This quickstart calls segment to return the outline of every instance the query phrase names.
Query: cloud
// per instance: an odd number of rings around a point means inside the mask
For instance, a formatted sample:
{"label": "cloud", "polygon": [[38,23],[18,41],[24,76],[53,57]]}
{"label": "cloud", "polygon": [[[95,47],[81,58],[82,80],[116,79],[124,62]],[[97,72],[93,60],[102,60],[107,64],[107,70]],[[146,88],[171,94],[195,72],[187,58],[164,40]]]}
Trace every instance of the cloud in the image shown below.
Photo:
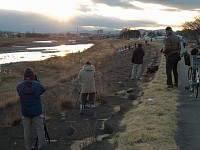
{"label": "cloud", "polygon": [[0,26],[0,30],[5,31],[10,31],[29,32],[33,32],[34,29],[36,31],[34,32],[43,33],[51,33],[69,31],[76,31],[77,28],[85,30],[84,26],[85,27],[90,27],[88,26],[95,27],[92,29],[98,29],[102,28],[106,30],[110,30],[121,29],[125,27],[130,27],[147,26],[151,26],[152,24],[156,25],[156,23],[154,22],[137,20],[133,21],[129,20],[129,21],[115,18],[99,16],[98,15],[94,16],[78,16],[69,21],[71,22],[69,23],[61,23],[55,20],[50,19],[33,13],[25,13],[17,11],[0,10],[0,19],[1,21]]}
{"label": "cloud", "polygon": [[199,9],[200,3],[200,1],[198,0],[139,0],[140,2],[147,3],[152,3],[159,4],[170,7],[173,7],[184,10],[190,10]]}
{"label": "cloud", "polygon": [[104,17],[100,16],[89,16],[91,17],[85,16],[80,16],[72,20],[71,19],[72,24],[76,25],[81,24],[81,26],[96,26],[97,28],[100,27],[104,27],[106,29],[121,29],[125,27],[132,27],[145,26],[149,26],[153,24],[157,25],[156,24],[155,22],[146,21],[136,20],[135,21],[129,20],[124,20],[113,18]]}
{"label": "cloud", "polygon": [[16,11],[4,10],[0,10],[0,21],[1,19],[0,26],[0,30],[4,31],[8,31],[25,32],[33,32],[34,29],[36,33],[37,32],[44,32],[42,33],[49,32],[57,32],[61,31],[66,30],[66,29],[65,25],[59,24],[60,23],[56,21],[45,17],[37,14],[31,13],[27,13]]}
{"label": "cloud", "polygon": [[[44,13],[37,11],[38,14],[25,11],[27,9],[17,9],[22,11],[6,10],[0,9],[0,30],[5,31],[10,31],[31,32],[35,29],[35,32],[47,33],[53,32],[76,31],[77,27],[93,27],[97,29],[99,28],[108,29],[121,29],[124,27],[156,27],[165,26],[165,24],[178,27],[183,21],[191,19],[198,14],[198,11],[193,11],[196,9],[200,10],[199,8],[200,4],[200,0],[179,0],[140,0],[136,1],[130,0],[90,0],[92,1],[87,1],[88,3],[81,1],[80,5],[76,5],[78,9],[71,17],[66,16],[63,22],[59,21],[58,16],[50,18],[50,16],[44,16]],[[59,11],[57,12],[62,12],[58,7]],[[54,11],[50,11],[53,13]],[[65,13],[61,13],[62,15]]]}
{"label": "cloud", "polygon": [[127,8],[136,9],[140,9],[137,7],[135,7],[128,2],[129,1],[115,0],[91,0],[95,3],[105,4],[109,6],[120,7]]}

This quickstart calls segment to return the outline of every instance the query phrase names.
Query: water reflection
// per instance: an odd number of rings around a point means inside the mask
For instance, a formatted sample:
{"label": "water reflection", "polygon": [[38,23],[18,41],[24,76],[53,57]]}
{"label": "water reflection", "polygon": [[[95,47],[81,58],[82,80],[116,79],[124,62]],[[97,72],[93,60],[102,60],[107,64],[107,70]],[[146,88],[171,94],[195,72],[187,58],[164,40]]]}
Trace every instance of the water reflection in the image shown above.
{"label": "water reflection", "polygon": [[53,43],[58,41],[52,40],[48,41],[33,41],[33,43]]}
{"label": "water reflection", "polygon": [[60,56],[64,56],[69,53],[74,53],[79,51],[81,52],[91,47],[94,44],[78,44],[74,45],[65,45],[49,47],[36,47],[28,48],[23,52],[4,53],[1,53],[0,56],[0,64],[13,63],[13,62],[30,61],[35,61],[44,60],[51,57]]}

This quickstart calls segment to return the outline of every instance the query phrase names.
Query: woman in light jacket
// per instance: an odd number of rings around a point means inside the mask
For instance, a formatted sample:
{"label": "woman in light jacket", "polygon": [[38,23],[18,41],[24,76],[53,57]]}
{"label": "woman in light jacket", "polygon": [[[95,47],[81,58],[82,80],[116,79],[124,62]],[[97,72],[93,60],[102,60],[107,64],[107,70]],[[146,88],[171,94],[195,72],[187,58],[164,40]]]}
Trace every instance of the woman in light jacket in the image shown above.
{"label": "woman in light jacket", "polygon": [[88,95],[89,96],[89,100],[88,98],[90,104],[93,104],[94,103],[94,99],[96,91],[95,82],[95,68],[91,63],[90,61],[87,61],[85,65],[83,67],[79,72],[78,78],[81,85],[81,108],[80,112],[82,115],[83,111],[83,108],[87,100]]}

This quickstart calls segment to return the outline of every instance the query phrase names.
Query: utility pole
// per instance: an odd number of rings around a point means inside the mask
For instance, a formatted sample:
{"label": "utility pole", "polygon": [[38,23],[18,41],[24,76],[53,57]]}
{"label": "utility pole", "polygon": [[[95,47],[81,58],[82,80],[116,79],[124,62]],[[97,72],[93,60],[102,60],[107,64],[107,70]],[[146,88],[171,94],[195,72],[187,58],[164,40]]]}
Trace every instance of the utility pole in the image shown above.
{"label": "utility pole", "polygon": [[35,30],[33,26],[32,31],[34,34],[35,32]]}

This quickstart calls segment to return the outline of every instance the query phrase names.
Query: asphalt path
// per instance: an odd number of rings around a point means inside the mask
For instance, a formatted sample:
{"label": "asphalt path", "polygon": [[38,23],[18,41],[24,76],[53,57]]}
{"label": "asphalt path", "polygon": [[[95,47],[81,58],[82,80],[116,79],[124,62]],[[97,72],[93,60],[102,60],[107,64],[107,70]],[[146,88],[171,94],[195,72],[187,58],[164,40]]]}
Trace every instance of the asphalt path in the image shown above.
{"label": "asphalt path", "polygon": [[[176,137],[176,141],[178,145],[180,150],[200,150],[200,90],[198,98],[194,98],[189,90],[185,90],[185,86],[189,85],[188,84],[187,75],[188,70],[188,66],[186,66],[184,62],[184,58],[182,58],[182,59],[179,63],[178,67],[179,75],[179,88],[178,86],[180,93],[178,109],[178,129],[179,127]],[[182,52],[191,50],[191,48],[182,48]]]}

